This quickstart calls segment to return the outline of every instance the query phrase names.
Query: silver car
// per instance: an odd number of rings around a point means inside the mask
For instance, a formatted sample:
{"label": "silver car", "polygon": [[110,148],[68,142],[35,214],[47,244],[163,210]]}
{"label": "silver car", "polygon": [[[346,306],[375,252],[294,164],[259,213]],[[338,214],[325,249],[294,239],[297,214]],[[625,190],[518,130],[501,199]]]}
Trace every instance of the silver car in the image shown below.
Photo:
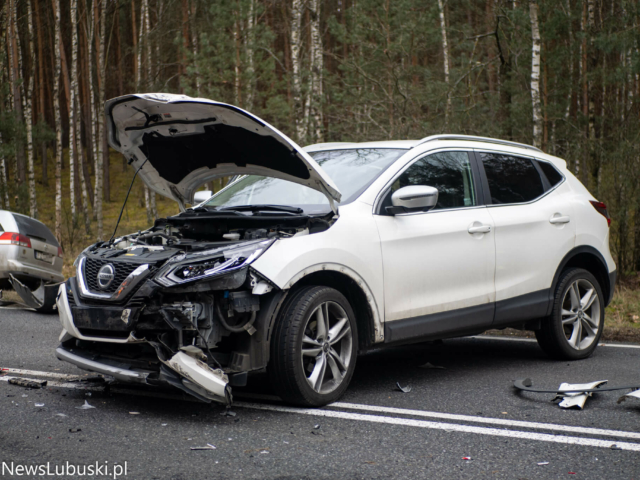
{"label": "silver car", "polygon": [[42,312],[54,310],[55,298],[57,291],[57,285],[65,280],[62,274],[63,262],[63,255],[62,248],[53,234],[44,223],[27,216],[4,210],[0,210],[0,290],[13,288],[28,306]]}

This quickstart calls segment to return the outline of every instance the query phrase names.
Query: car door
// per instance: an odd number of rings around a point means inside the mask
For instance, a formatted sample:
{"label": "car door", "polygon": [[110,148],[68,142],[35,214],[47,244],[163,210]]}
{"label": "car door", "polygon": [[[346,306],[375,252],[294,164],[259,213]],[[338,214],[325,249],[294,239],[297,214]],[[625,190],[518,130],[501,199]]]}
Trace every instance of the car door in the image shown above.
{"label": "car door", "polygon": [[[495,252],[492,220],[483,203],[478,171],[472,154],[465,151],[441,151],[420,157],[394,179],[383,194],[375,218],[381,242],[384,278],[385,320],[385,342],[396,342],[411,338],[437,336],[444,332],[463,331],[490,325],[493,318]],[[429,185],[439,190],[438,202],[435,208],[427,212],[395,215],[386,214],[385,207],[391,204],[390,196],[394,191],[408,185]]]}
{"label": "car door", "polygon": [[539,318],[546,315],[550,296],[549,290],[556,270],[562,259],[575,243],[575,223],[570,201],[570,190],[561,174],[549,163],[542,164],[533,158],[519,155],[477,150],[476,155],[486,182],[485,189],[489,194],[487,209],[495,226],[496,260],[495,284],[496,290],[496,311],[494,325],[511,323],[515,321]]}

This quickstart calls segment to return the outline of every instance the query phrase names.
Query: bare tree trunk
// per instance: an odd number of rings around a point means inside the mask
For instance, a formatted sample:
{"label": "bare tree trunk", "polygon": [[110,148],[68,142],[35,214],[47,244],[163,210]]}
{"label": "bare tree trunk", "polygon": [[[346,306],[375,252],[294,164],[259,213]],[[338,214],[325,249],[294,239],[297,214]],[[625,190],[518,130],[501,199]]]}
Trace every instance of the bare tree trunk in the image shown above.
{"label": "bare tree trunk", "polygon": [[[42,42],[42,38],[44,33],[40,16],[39,2],[36,0],[34,3],[35,8],[36,26],[38,42],[38,75],[39,93],[40,113],[39,120],[46,123],[45,104],[45,78],[46,76],[44,66],[44,51]],[[48,165],[47,150],[47,144],[43,141],[41,144],[42,151],[41,155],[42,159],[42,182],[44,186],[48,186],[48,174],[47,169]]]}
{"label": "bare tree trunk", "polygon": [[443,51],[444,75],[447,88],[447,96],[445,112],[445,124],[444,129],[447,130],[449,126],[449,121],[452,108],[452,100],[451,95],[452,95],[450,83],[450,67],[448,39],[447,37],[445,11],[443,1],[444,0],[438,0],[439,14],[442,39]]}
{"label": "bare tree trunk", "polygon": [[540,56],[541,46],[538,16],[538,3],[534,0],[530,0],[529,8],[530,12],[532,46],[531,75],[531,91],[533,118],[533,145],[538,148],[542,148],[543,122],[540,92]]}
{"label": "bare tree trunk", "polygon": [[33,104],[33,95],[35,79],[36,65],[36,61],[33,37],[33,20],[32,15],[31,0],[27,0],[28,20],[30,67],[30,72],[26,98],[25,99],[25,118],[27,138],[27,167],[29,198],[29,211],[31,217],[36,218],[38,214],[37,207],[35,183],[34,162],[33,122],[33,116],[32,112]]}
{"label": "bare tree trunk", "polygon": [[77,0],[71,0],[70,4],[71,24],[72,31],[71,34],[71,63],[69,109],[69,167],[70,207],[73,225],[77,225],[76,190],[77,190],[75,182],[76,176],[77,153],[76,150],[76,131],[77,127],[76,106],[77,80]]}
{"label": "bare tree trunk", "polygon": [[[150,33],[150,20],[148,0],[144,0],[145,5],[144,16],[145,34],[146,50],[147,72],[147,89],[152,85],[152,53]],[[155,192],[149,189],[149,205],[150,215],[153,220],[157,219],[156,196]]]}
{"label": "bare tree trunk", "polygon": [[[62,126],[61,122],[59,94],[60,94],[61,59],[60,48],[54,48],[55,60],[55,67],[53,92],[55,125],[56,135],[56,161],[55,178],[56,186],[55,209],[55,235],[60,243],[62,240],[62,185],[61,181],[62,159]],[[55,46],[61,45],[60,18],[60,0],[54,0],[53,4],[54,8],[55,23]]]}
{"label": "bare tree trunk", "polygon": [[98,181],[98,161],[97,138],[98,127],[97,126],[98,119],[96,114],[95,97],[93,77],[93,49],[95,30],[95,19],[97,8],[97,0],[93,0],[91,14],[86,8],[86,14],[85,21],[87,29],[86,42],[87,40],[87,67],[89,94],[89,101],[90,131],[87,131],[88,145],[93,161],[95,177],[94,181],[93,202],[93,218],[98,221],[98,203],[100,204],[100,209],[102,208],[101,201],[98,202],[98,189],[97,187]]}
{"label": "bare tree trunk", "polygon": [[238,106],[243,107],[241,87],[241,65],[240,50],[241,46],[239,12],[235,9],[234,14],[235,18],[234,27],[235,56],[234,74],[234,92],[235,102]]}
{"label": "bare tree trunk", "polygon": [[294,116],[296,124],[296,141],[303,142],[307,134],[307,126],[304,122],[304,115],[301,86],[301,70],[300,66],[301,56],[301,35],[303,7],[303,0],[293,0],[292,5],[292,17],[290,33],[291,54],[294,106]]}
{"label": "bare tree trunk", "polygon": [[[0,192],[3,196],[0,196],[0,204],[3,199],[4,203],[3,209],[10,210],[9,196],[7,180],[7,165],[4,157],[0,152]],[[0,133],[0,144],[2,141],[2,137]]]}
{"label": "bare tree trunk", "polygon": [[311,36],[311,59],[312,65],[311,69],[312,89],[311,114],[313,125],[314,142],[324,142],[323,127],[323,70],[324,66],[322,37],[320,31],[320,6],[321,0],[310,0],[311,20],[310,24]]}
{"label": "bare tree trunk", "polygon": [[[196,90],[200,96],[201,83],[200,72],[198,66],[198,33],[196,29],[196,8],[197,4],[196,1],[192,1],[190,5],[191,5],[190,17],[191,30],[191,43],[193,58],[193,62],[195,69],[195,74]],[[251,0],[251,5],[253,5],[254,0]]]}
{"label": "bare tree trunk", "polygon": [[245,46],[245,52],[247,64],[246,69],[247,82],[246,101],[245,108],[250,111],[252,111],[254,102],[255,92],[255,69],[254,62],[255,36],[255,0],[249,0],[249,7],[247,19],[247,32]]}
{"label": "bare tree trunk", "polygon": [[[10,79],[12,87],[12,92],[14,108],[16,118],[19,122],[23,122],[24,102],[24,97],[23,84],[19,81],[22,77],[22,59],[17,22],[17,0],[9,0],[9,38],[10,46],[8,50],[10,53]],[[24,145],[20,142],[16,142],[15,165],[15,174],[19,185],[25,182]]]}
{"label": "bare tree trunk", "polygon": [[105,77],[106,67],[105,48],[107,0],[101,0],[100,31],[100,37],[98,57],[96,62],[99,82],[97,118],[97,136],[96,140],[97,146],[97,161],[95,178],[96,202],[96,214],[98,226],[98,230],[97,234],[98,240],[102,240],[103,236],[103,187],[104,163],[103,140],[105,135],[104,128],[104,115],[101,111],[105,101]]}

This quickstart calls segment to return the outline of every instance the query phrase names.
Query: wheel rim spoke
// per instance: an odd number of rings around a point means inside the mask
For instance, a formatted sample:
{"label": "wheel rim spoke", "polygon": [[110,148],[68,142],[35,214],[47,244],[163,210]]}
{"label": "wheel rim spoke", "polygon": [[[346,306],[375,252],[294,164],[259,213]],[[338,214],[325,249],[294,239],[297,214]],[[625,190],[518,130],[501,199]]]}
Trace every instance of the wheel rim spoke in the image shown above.
{"label": "wheel rim spoke", "polygon": [[339,366],[335,359],[332,355],[328,355],[327,358],[327,362],[329,366],[333,376],[333,380],[338,383],[341,382],[341,381],[344,376],[344,374],[339,367]]}
{"label": "wheel rim spoke", "polygon": [[326,322],[324,314],[323,304],[317,308],[316,313],[316,340],[320,341],[325,339],[327,334]]}
{"label": "wheel rim spoke", "polygon": [[303,339],[303,343],[307,343],[316,346],[320,346],[321,344],[321,343],[314,339],[313,339],[306,335],[304,335]]}
{"label": "wheel rim spoke", "polygon": [[581,323],[580,321],[573,323],[573,328],[571,336],[568,340],[569,342],[574,348],[579,349],[580,342],[582,334],[581,331]]}
{"label": "wheel rim spoke", "polygon": [[335,349],[331,348],[329,352],[330,353],[330,357],[337,363],[341,370],[347,371],[347,367],[342,360],[340,356],[335,350]]}
{"label": "wheel rim spoke", "polygon": [[338,323],[329,330],[329,335],[328,339],[330,344],[333,345],[340,341],[347,333],[350,333],[350,327],[348,323],[348,318],[344,318],[340,320],[339,319]]}
{"label": "wheel rim spoke", "polygon": [[595,299],[594,293],[594,289],[592,288],[591,287],[581,299],[580,301],[580,305],[583,310],[587,310],[591,305],[592,304],[594,299]]}
{"label": "wheel rim spoke", "polygon": [[596,335],[597,331],[597,326],[594,331],[594,327],[586,319],[585,317],[585,320],[581,322],[581,327],[584,331],[586,334],[585,339],[589,338],[590,339]]}
{"label": "wheel rim spoke", "polygon": [[570,288],[570,292],[569,290],[570,296],[571,306],[572,310],[578,310],[580,307],[580,298],[579,293],[578,284],[576,281]]}
{"label": "wheel rim spoke", "polygon": [[571,317],[565,318],[562,319],[562,324],[564,325],[568,325],[574,323],[577,319],[578,318],[577,315],[573,314]]}
{"label": "wheel rim spoke", "polygon": [[311,374],[307,380],[311,386],[316,392],[320,392],[324,378],[326,369],[326,355],[322,352],[316,359],[315,365]]}
{"label": "wheel rim spoke", "polygon": [[315,357],[316,356],[322,352],[322,348],[320,347],[315,347],[313,348],[306,348],[308,349],[303,348],[302,351],[302,355],[305,356],[311,356]]}
{"label": "wheel rim spoke", "polygon": [[[598,329],[598,324],[589,316],[590,315],[584,314],[584,323],[590,327],[590,329],[595,329],[596,333]],[[594,334],[595,336],[595,331]]]}

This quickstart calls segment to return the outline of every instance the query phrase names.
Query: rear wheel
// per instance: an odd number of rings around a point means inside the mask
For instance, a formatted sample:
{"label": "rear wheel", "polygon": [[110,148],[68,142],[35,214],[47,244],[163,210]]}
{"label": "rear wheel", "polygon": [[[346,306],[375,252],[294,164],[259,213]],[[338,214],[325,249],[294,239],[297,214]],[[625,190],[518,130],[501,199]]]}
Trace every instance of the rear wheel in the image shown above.
{"label": "rear wheel", "polygon": [[273,384],[279,396],[289,403],[305,406],[321,406],[335,401],[342,396],[348,386],[355,368],[357,349],[357,330],[354,314],[346,298],[337,290],[327,287],[305,287],[294,293],[290,299],[284,306],[277,320],[271,343],[271,357],[268,369]]}
{"label": "rear wheel", "polygon": [[556,288],[552,313],[542,321],[541,329],[536,332],[536,337],[543,350],[552,357],[562,359],[581,359],[590,356],[596,348],[602,334],[604,323],[604,297],[600,286],[596,278],[589,272],[583,269],[573,268],[563,271]]}

